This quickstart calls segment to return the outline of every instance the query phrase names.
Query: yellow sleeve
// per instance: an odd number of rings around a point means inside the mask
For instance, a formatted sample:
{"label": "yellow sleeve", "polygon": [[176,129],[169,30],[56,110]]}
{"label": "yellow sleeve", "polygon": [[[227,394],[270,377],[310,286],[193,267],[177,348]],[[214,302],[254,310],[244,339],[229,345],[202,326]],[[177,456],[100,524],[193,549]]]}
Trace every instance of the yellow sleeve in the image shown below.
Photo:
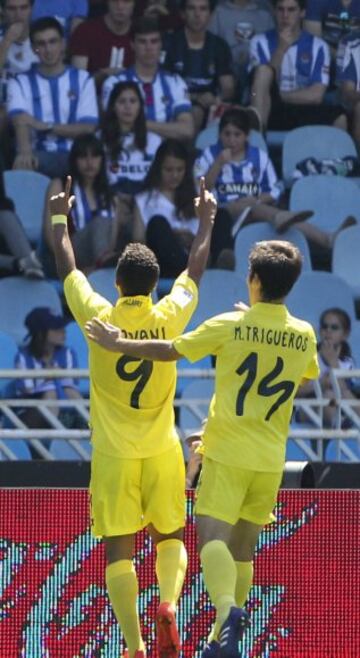
{"label": "yellow sleeve", "polygon": [[90,284],[84,274],[78,270],[73,270],[66,278],[64,282],[64,291],[67,303],[75,319],[82,329],[87,321],[96,316],[104,309],[112,307],[111,303],[93,290]]}
{"label": "yellow sleeve", "polygon": [[306,370],[303,375],[303,379],[317,379],[320,373],[320,369],[318,361],[317,348],[317,343],[315,333],[313,329],[311,328],[310,334],[309,338],[311,347],[311,358],[309,362]]}
{"label": "yellow sleeve", "polygon": [[217,316],[206,321],[197,327],[194,331],[189,332],[175,339],[173,345],[177,352],[185,357],[191,362],[196,361],[208,355],[217,355],[223,346],[225,337],[227,334],[227,329],[222,320],[223,316]]}
{"label": "yellow sleeve", "polygon": [[168,326],[173,336],[177,336],[182,333],[190,320],[195,310],[198,303],[198,288],[194,281],[183,272],[175,281],[169,294],[160,300],[157,305],[157,309],[166,314],[168,322]]}

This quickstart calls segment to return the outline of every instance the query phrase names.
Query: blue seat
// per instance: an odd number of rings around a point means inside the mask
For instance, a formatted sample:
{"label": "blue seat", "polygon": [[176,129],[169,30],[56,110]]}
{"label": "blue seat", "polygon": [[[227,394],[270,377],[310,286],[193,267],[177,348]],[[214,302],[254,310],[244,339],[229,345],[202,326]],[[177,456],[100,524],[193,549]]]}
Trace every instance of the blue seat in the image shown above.
{"label": "blue seat", "polygon": [[326,232],[331,232],[337,230],[346,217],[350,216],[355,217],[359,222],[360,218],[360,188],[353,180],[339,176],[333,176],[319,175],[317,176],[309,176],[299,180],[293,185],[290,195],[290,210],[296,211],[309,209],[314,211],[314,216],[310,218],[309,222],[320,229]]}
{"label": "blue seat", "polygon": [[208,370],[213,368],[211,356],[209,355],[194,363],[190,363],[185,357],[177,361],[177,370],[185,371],[189,374],[181,377],[177,375],[177,380],[176,395],[177,397],[181,396],[185,388],[192,382],[196,381],[192,375],[191,377],[191,371],[195,369],[204,369]]}
{"label": "blue seat", "polygon": [[[15,460],[25,461],[33,459],[30,450],[26,441],[21,439],[6,439],[4,440],[0,439],[0,461]],[[14,458],[9,456],[1,449],[1,444],[3,444],[14,454]]]}
{"label": "blue seat", "polygon": [[349,339],[352,355],[353,357],[357,368],[360,368],[360,320],[355,320],[357,321],[353,322]]}
{"label": "blue seat", "polygon": [[214,269],[205,271],[200,283],[199,290],[199,303],[189,323],[188,328],[193,328],[201,323],[205,320],[220,313],[229,312],[234,310],[234,303],[241,300],[247,303],[248,299],[248,293],[245,280],[232,271],[226,270]]}
{"label": "blue seat", "polygon": [[[248,225],[241,229],[238,233],[235,240],[235,269],[236,273],[243,277],[247,277],[248,267],[248,255],[254,243],[263,240],[270,240],[279,239],[279,235],[269,222],[261,222]],[[303,256],[303,271],[311,270],[311,263],[309,247],[306,239],[302,233],[295,228],[291,228],[281,235],[281,239],[288,240],[297,246],[300,250]]]}
{"label": "blue seat", "polygon": [[27,334],[27,330],[24,324],[25,317],[31,310],[37,307],[44,306],[48,307],[58,314],[62,314],[62,307],[60,297],[52,285],[45,281],[38,281],[30,280],[20,277],[7,277],[0,280],[0,307],[3,311],[0,315],[0,331],[4,332],[10,335],[18,344],[22,342]]}
{"label": "blue seat", "polygon": [[[0,369],[10,369],[14,368],[14,362],[18,349],[18,347],[13,337],[6,333],[0,330]],[[0,378],[0,397],[8,396],[9,394],[13,395],[10,392],[9,386],[13,380]]]}
{"label": "blue seat", "polygon": [[[204,129],[199,133],[196,139],[195,145],[196,149],[201,151],[210,146],[214,144],[218,141],[219,127],[218,122],[214,122]],[[249,136],[249,143],[253,146],[255,146],[266,152],[269,151],[265,140],[261,133],[255,130],[251,130]]]}
{"label": "blue seat", "polygon": [[332,272],[342,278],[351,288],[355,298],[360,298],[360,270],[359,265],[360,243],[360,224],[346,228],[346,230],[340,231],[335,240],[332,256]]}
{"label": "blue seat", "polygon": [[303,273],[298,280],[287,298],[287,307],[292,314],[308,321],[317,329],[321,313],[325,310],[332,307],[338,307],[344,309],[349,315],[352,321],[355,321],[355,312],[354,303],[351,290],[344,281],[334,274],[328,272],[316,271]]}
{"label": "blue seat", "polygon": [[316,125],[300,127],[290,131],[286,134],[283,146],[282,169],[283,175],[283,179],[286,185],[291,185],[292,179],[292,175],[297,163],[308,157],[314,157],[320,160],[328,158],[341,158],[347,156],[357,156],[356,147],[353,140],[347,132],[332,126],[327,126]]}
{"label": "blue seat", "polygon": [[47,190],[50,180],[47,176],[33,171],[12,170],[4,172],[4,179],[6,195],[13,200],[16,208],[16,212],[31,243],[38,246],[41,240],[44,206]]}
{"label": "blue seat", "polygon": [[83,461],[89,461],[91,458],[91,445],[89,439],[83,439],[77,440],[78,445],[85,451],[87,455],[86,459],[80,455],[72,445],[66,440],[57,439],[53,439],[50,444],[49,452],[50,452],[56,460],[68,460],[72,461],[76,460]]}
{"label": "blue seat", "polygon": [[197,406],[193,410],[187,406],[181,406],[179,413],[179,427],[184,432],[188,432],[197,429],[201,426],[203,419],[207,417],[210,400],[214,392],[214,379],[198,379],[188,384],[184,389],[181,396],[182,400],[200,400],[200,403],[194,403],[194,407]]}
{"label": "blue seat", "polygon": [[[76,322],[70,322],[66,327],[66,344],[74,350],[77,356],[78,362],[78,367],[82,369],[88,369],[88,359],[89,351],[87,342],[80,328]],[[89,396],[89,379],[80,379],[79,386],[80,391],[85,398]]]}
{"label": "blue seat", "polygon": [[118,291],[115,286],[115,273],[114,268],[101,268],[89,274],[88,279],[90,283],[94,290],[105,298],[113,304],[117,302],[119,295]]}

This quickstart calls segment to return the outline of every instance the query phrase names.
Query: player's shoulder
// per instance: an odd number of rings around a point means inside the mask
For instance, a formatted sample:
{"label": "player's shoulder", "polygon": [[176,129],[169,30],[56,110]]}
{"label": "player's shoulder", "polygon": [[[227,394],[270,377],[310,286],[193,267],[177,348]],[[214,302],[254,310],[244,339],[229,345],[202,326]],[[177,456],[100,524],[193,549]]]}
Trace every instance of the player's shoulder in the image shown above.
{"label": "player's shoulder", "polygon": [[311,323],[301,318],[299,318],[288,313],[288,325],[295,329],[295,330],[313,335],[315,335],[315,332],[313,327]]}

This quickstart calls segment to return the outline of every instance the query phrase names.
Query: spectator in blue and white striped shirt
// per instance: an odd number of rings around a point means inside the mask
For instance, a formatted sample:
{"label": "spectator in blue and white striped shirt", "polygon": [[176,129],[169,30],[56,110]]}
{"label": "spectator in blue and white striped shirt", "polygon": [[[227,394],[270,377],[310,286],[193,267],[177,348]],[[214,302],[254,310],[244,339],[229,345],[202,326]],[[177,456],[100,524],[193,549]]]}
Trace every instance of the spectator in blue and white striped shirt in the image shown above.
{"label": "spectator in blue and white striped shirt", "polygon": [[352,39],[348,39],[345,44],[345,48],[343,58],[343,66],[338,79],[341,86],[341,95],[343,103],[351,111],[352,134],[360,149],[360,30]]}
{"label": "spectator in blue and white striped shirt", "polygon": [[192,139],[194,135],[194,125],[192,115],[192,107],[186,83],[179,75],[170,73],[160,67],[162,41],[161,34],[157,20],[151,17],[144,16],[135,24],[133,32],[133,41],[135,60],[135,65],[117,76],[111,76],[105,80],[102,90],[102,98],[103,106],[107,107],[111,91],[117,82],[124,81],[133,81],[138,84],[144,99],[147,129],[157,134],[162,138]]}
{"label": "spectator in blue and white striped shirt", "polygon": [[[8,91],[8,112],[15,126],[17,154],[13,168],[24,169],[37,169],[50,177],[61,176],[67,172],[68,154],[74,138],[82,134],[94,132],[98,121],[98,111],[94,81],[87,72],[65,65],[63,59],[65,46],[63,28],[55,18],[43,18],[31,25],[30,36],[33,49],[38,54],[40,63],[31,68],[27,73],[20,74],[9,82]],[[31,139],[34,130],[34,140]]]}
{"label": "spectator in blue and white striped shirt", "polygon": [[214,265],[223,250],[232,248],[234,235],[246,221],[269,221],[279,233],[283,232],[295,222],[302,222],[312,215],[312,211],[293,212],[278,209],[276,205],[281,194],[281,186],[278,181],[273,165],[267,153],[248,143],[250,128],[250,115],[246,109],[234,108],[226,111],[221,118],[219,126],[219,139],[217,143],[205,149],[195,163],[195,178],[205,177],[206,188],[212,191],[218,202],[218,210],[215,220],[212,239]]}
{"label": "spectator in blue and white striped shirt", "polygon": [[250,67],[253,72],[253,82],[251,94],[251,104],[259,113],[263,126],[275,130],[290,130],[301,125],[322,124],[335,125],[343,129],[347,128],[346,115],[340,106],[323,104],[324,96],[329,84],[330,53],[328,45],[321,39],[301,29],[305,11],[305,0],[275,0],[275,13],[277,29],[254,36],[250,44]]}

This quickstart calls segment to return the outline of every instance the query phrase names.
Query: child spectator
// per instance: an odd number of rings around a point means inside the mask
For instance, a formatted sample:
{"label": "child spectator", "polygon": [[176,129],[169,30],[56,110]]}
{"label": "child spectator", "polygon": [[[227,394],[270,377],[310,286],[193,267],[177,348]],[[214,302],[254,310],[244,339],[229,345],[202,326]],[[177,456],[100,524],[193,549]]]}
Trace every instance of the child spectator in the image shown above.
{"label": "child spectator", "polygon": [[[33,370],[52,368],[72,369],[77,367],[77,359],[74,351],[65,345],[65,330],[66,320],[63,316],[53,313],[49,307],[36,307],[25,317],[25,325],[29,332],[26,342],[19,350],[15,358],[15,368]],[[30,371],[26,378],[16,380],[16,396],[27,399],[51,400],[78,399],[82,398],[75,381],[72,377],[67,377],[65,371],[62,379],[48,379],[44,372],[44,378],[32,378]],[[52,426],[38,408],[32,407],[21,410],[18,414],[27,427],[34,428],[46,428]],[[75,414],[66,410],[59,413],[59,407],[53,406],[50,411],[71,426],[84,424]]]}
{"label": "child spectator", "polygon": [[219,204],[213,231],[213,264],[215,264],[223,249],[231,249],[233,245],[233,234],[239,230],[245,221],[269,221],[279,233],[283,232],[295,222],[302,222],[313,214],[311,211],[297,212],[279,210],[276,206],[281,194],[281,187],[277,179],[273,165],[267,153],[249,144],[248,139],[250,131],[250,114],[244,109],[232,108],[224,113],[219,124],[219,139],[217,143],[205,149],[195,163],[196,179],[205,176],[207,189],[212,190]]}

